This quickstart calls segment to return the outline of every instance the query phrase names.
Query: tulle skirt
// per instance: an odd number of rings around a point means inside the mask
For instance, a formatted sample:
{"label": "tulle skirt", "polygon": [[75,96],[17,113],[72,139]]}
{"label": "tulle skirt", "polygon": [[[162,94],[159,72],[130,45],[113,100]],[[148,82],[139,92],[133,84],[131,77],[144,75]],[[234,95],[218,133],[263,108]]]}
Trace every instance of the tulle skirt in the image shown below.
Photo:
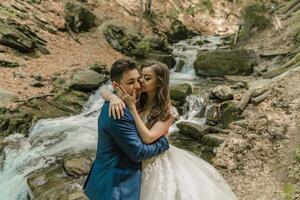
{"label": "tulle skirt", "polygon": [[214,167],[199,157],[189,152],[170,145],[170,149],[167,151],[153,158],[147,160],[142,163],[143,169],[141,195],[141,200],[235,200],[237,199],[224,179]]}

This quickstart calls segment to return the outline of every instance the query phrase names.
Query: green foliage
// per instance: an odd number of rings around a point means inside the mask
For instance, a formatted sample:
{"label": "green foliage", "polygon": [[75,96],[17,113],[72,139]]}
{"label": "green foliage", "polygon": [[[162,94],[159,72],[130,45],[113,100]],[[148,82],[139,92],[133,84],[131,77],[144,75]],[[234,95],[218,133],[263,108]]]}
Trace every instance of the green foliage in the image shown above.
{"label": "green foliage", "polygon": [[292,200],[294,199],[295,191],[295,186],[293,184],[289,183],[285,183],[283,186],[282,191],[283,189],[284,196],[284,200]]}

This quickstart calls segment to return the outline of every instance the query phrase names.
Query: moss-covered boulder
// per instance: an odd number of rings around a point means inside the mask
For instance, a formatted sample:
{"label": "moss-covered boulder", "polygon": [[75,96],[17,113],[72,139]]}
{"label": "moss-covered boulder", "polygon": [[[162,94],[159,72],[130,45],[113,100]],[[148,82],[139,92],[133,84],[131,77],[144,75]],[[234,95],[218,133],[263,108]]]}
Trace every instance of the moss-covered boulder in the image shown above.
{"label": "moss-covered boulder", "polygon": [[47,42],[36,34],[36,32],[32,30],[29,26],[21,24],[11,19],[1,19],[0,17],[0,44],[4,45],[17,50],[24,53],[30,53],[34,52],[38,50],[43,53],[49,53],[49,52],[46,47]]}
{"label": "moss-covered boulder", "polygon": [[79,70],[74,73],[68,83],[67,83],[70,88],[81,91],[88,92],[89,92],[96,89],[105,82],[107,81],[107,77],[104,75],[89,69],[85,69],[83,70]]}
{"label": "moss-covered boulder", "polygon": [[216,50],[205,52],[200,52],[198,55],[196,60],[194,64],[194,69],[197,76],[214,76],[237,75],[248,75],[253,72],[253,68],[258,62],[258,57],[253,50],[239,49],[233,50]]}
{"label": "moss-covered boulder", "polygon": [[0,107],[3,107],[9,105],[11,103],[17,101],[15,100],[19,100],[18,99],[17,95],[10,92],[5,91],[1,90],[0,91]]}
{"label": "moss-covered boulder", "polygon": [[35,98],[21,105],[17,109],[11,110],[7,109],[0,113],[0,136],[6,136],[15,133],[19,133],[27,135],[31,126],[40,119],[49,118],[55,118],[73,115],[81,112],[83,106],[88,99],[89,96],[85,93],[68,89],[60,89],[51,100],[39,99]]}
{"label": "moss-covered boulder", "polygon": [[167,33],[168,39],[168,41],[173,43],[182,40],[187,39],[190,33],[188,29],[186,27],[181,21],[177,20],[176,20],[171,23],[171,25],[170,29]]}
{"label": "moss-covered boulder", "polygon": [[96,16],[87,8],[84,5],[71,2],[67,2],[65,5],[65,10],[64,8],[65,16],[65,20],[66,26],[67,26],[72,30],[76,32],[87,31],[89,31],[94,25],[95,27]]}
{"label": "moss-covered boulder", "polygon": [[244,22],[241,28],[240,34],[240,40],[244,40],[248,39],[253,31],[254,30],[260,31],[267,27],[267,26],[271,24],[269,19],[268,18],[266,13],[267,13],[266,9],[264,6],[264,4],[258,3],[254,4],[253,4],[246,7],[242,10],[242,17],[244,21]]}
{"label": "moss-covered boulder", "polygon": [[239,103],[238,101],[230,100],[231,101],[226,101],[220,104],[219,112],[220,122],[222,126],[222,128],[227,128],[230,123],[239,119],[240,119],[240,115],[241,111],[239,107]]}
{"label": "moss-covered boulder", "polygon": [[125,27],[114,24],[107,24],[104,28],[103,32],[108,43],[116,50],[126,55],[131,55],[133,50],[137,48],[137,45],[142,39],[137,33],[131,32],[125,28]]}
{"label": "moss-covered boulder", "polygon": [[202,137],[209,133],[209,127],[206,125],[201,125],[193,122],[183,121],[182,121],[175,125],[179,128],[179,129],[181,133],[185,134],[192,138],[196,140],[201,141]]}
{"label": "moss-covered boulder", "polygon": [[184,103],[187,96],[192,94],[193,90],[193,85],[189,83],[184,83],[174,86],[171,87],[170,92],[171,99],[175,101],[180,102],[181,106]]}

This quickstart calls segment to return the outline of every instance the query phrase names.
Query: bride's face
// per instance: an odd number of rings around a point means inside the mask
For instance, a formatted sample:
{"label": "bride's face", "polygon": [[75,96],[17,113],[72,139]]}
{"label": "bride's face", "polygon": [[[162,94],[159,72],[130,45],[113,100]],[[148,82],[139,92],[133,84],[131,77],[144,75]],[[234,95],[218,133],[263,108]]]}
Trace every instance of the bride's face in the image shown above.
{"label": "bride's face", "polygon": [[141,92],[147,92],[145,93],[151,92],[155,92],[157,87],[157,77],[152,67],[146,67],[144,68],[143,68],[141,73],[142,75],[141,79],[140,80],[141,88]]}

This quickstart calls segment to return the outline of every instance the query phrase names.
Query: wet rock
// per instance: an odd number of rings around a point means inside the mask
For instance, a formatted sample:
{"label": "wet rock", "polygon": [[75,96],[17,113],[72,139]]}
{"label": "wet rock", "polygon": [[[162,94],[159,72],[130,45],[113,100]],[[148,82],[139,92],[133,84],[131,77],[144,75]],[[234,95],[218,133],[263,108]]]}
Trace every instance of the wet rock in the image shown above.
{"label": "wet rock", "polygon": [[11,68],[19,67],[20,65],[18,63],[4,60],[0,60],[0,67],[4,67]]}
{"label": "wet rock", "polygon": [[92,162],[91,160],[85,157],[79,157],[77,158],[69,158],[64,160],[64,168],[67,174],[71,176],[76,177],[80,176],[87,175],[90,169]]}
{"label": "wet rock", "polygon": [[0,90],[0,107],[4,107],[8,105],[13,102],[14,102],[19,99],[16,94],[11,93],[6,91]]}
{"label": "wet rock", "polygon": [[226,101],[220,104],[220,109],[219,107],[220,114],[219,112],[220,121],[222,125],[222,128],[227,128],[230,123],[239,119],[240,119],[240,115],[241,111],[239,107],[239,102],[232,100],[228,101]]}
{"label": "wet rock", "polygon": [[216,125],[219,121],[219,106],[217,104],[214,104],[207,106],[207,108],[205,112],[206,123],[212,125]]}
{"label": "wet rock", "polygon": [[202,139],[202,143],[203,143],[210,146],[215,147],[221,146],[219,145],[222,144],[225,140],[224,136],[222,137],[221,135],[217,134],[208,134],[204,135]]}
{"label": "wet rock", "polygon": [[193,85],[189,83],[182,83],[182,84],[174,86],[171,87],[170,91],[170,95],[172,100],[180,102],[182,105],[185,101],[185,97],[191,94],[192,94],[193,90]]}
{"label": "wet rock", "polygon": [[182,69],[185,64],[185,63],[181,58],[176,65],[175,70],[175,72],[181,72]]}
{"label": "wet rock", "polygon": [[189,35],[189,31],[186,27],[181,21],[177,20],[176,20],[172,22],[169,32],[167,34],[169,42],[178,42],[176,41],[187,39]]}
{"label": "wet rock", "polygon": [[77,70],[71,77],[71,79],[68,84],[70,88],[81,91],[88,92],[96,89],[102,84],[106,81],[107,81],[107,77],[94,71],[90,70]]}
{"label": "wet rock", "polygon": [[95,25],[96,16],[88,9],[84,6],[80,4],[76,4],[71,2],[67,2],[65,5],[65,20],[66,26],[70,27],[70,29],[76,32],[87,31]]}
{"label": "wet rock", "polygon": [[231,88],[227,86],[221,85],[219,86],[218,86],[212,89],[212,96],[224,101],[226,100],[230,100],[233,99],[233,94]]}
{"label": "wet rock", "polygon": [[137,44],[143,39],[136,33],[128,31],[125,27],[113,24],[109,24],[107,25],[106,25],[103,32],[108,43],[116,50],[127,55],[131,55],[131,53],[135,48],[136,50]]}
{"label": "wet rock", "polygon": [[24,53],[30,53],[34,52],[38,50],[43,53],[48,54],[49,52],[45,46],[46,46],[47,42],[43,39],[38,36],[29,26],[20,24],[15,21],[11,19],[5,19],[5,20],[0,18],[0,44],[4,45],[17,50]]}
{"label": "wet rock", "polygon": [[245,40],[249,38],[254,29],[258,31],[260,31],[264,29],[269,25],[271,24],[269,19],[266,16],[266,10],[264,6],[264,4],[256,3],[257,4],[253,4],[244,8],[242,12],[242,16],[244,21],[244,23],[241,28],[241,30],[239,35],[240,40]]}
{"label": "wet rock", "polygon": [[29,195],[30,199],[50,199],[48,200],[65,199],[71,200],[79,199],[83,200],[87,199],[84,194],[82,190],[81,185],[83,185],[84,177],[82,177],[79,179],[75,179],[67,175],[64,170],[62,165],[58,162],[57,164],[35,171],[28,175],[27,176],[27,184],[29,188]]}
{"label": "wet rock", "polygon": [[258,61],[258,58],[256,54],[253,50],[237,49],[233,50],[217,50],[205,52],[200,52],[198,55],[194,65],[195,72],[197,76],[215,76],[236,75],[248,75],[252,73],[254,65],[256,65]]}
{"label": "wet rock", "polygon": [[205,125],[201,125],[193,122],[183,121],[175,125],[180,129],[180,132],[184,134],[185,134],[194,139],[201,141],[202,137],[207,134],[209,133],[209,127]]}

